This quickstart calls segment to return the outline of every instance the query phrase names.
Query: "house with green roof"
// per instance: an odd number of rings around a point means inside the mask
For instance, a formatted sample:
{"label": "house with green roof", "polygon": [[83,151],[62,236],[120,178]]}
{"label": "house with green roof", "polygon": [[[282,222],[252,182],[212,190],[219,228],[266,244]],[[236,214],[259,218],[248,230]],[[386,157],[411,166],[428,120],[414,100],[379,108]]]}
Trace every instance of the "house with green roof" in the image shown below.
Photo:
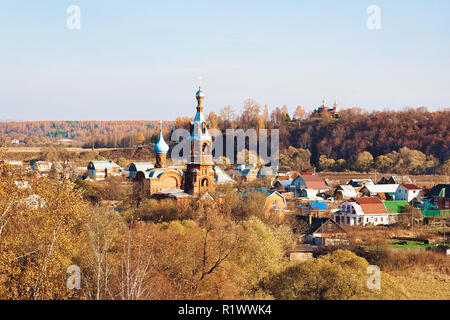
{"label": "house with green roof", "polygon": [[408,201],[404,200],[400,200],[396,201],[384,201],[383,203],[389,215],[389,224],[394,224],[398,222],[398,215],[405,212],[405,208],[407,204],[408,206]]}

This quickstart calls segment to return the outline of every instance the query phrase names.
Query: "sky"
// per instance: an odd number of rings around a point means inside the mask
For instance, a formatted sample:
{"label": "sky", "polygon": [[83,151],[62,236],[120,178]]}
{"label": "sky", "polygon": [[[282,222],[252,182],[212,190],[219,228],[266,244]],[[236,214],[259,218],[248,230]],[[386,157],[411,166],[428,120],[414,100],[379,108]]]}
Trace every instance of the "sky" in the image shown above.
{"label": "sky", "polygon": [[[205,112],[217,111],[229,104],[239,112],[246,98],[253,98],[262,106],[267,104],[270,110],[286,104],[292,113],[298,104],[310,111],[321,105],[324,98],[330,106],[336,99],[340,108],[360,107],[369,110],[427,106],[431,111],[450,107],[450,0],[308,0],[226,0],[173,0],[169,1],[137,0],[0,0],[0,120],[173,120],[179,116],[193,116],[196,104],[194,96],[201,76],[205,98]],[[80,9],[81,29],[67,29],[67,7],[77,5]],[[380,29],[369,29],[367,7],[377,5],[380,9]]]}

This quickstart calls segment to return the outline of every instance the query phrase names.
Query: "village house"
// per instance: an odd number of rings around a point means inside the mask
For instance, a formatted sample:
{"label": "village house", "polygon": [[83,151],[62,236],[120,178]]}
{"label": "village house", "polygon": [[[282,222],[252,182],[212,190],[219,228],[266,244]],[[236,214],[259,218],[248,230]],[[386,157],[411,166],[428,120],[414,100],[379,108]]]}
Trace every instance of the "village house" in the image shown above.
{"label": "village house", "polygon": [[296,176],[300,175],[300,173],[296,171],[293,171],[287,168],[283,167],[276,169],[276,171],[277,171],[275,179],[279,181],[284,180],[293,180]]}
{"label": "village house", "polygon": [[111,176],[120,176],[122,175],[122,171],[120,166],[115,163],[111,161],[91,161],[88,165],[88,174],[91,179],[96,180],[103,180]]}
{"label": "village house", "polygon": [[277,174],[277,170],[275,168],[269,167],[261,167],[258,172],[257,177],[261,179],[273,179],[275,178]]}
{"label": "village house", "polygon": [[405,212],[405,208],[408,204],[409,203],[405,200],[399,200],[395,201],[384,201],[383,203],[386,209],[389,214],[389,223],[390,225],[394,224],[398,222],[398,216],[403,213]]}
{"label": "village house", "polygon": [[400,184],[395,194],[395,200],[406,200],[408,203],[415,199],[419,196],[421,192],[421,188],[415,185],[411,184]]}
{"label": "village house", "polygon": [[267,196],[265,203],[265,215],[266,219],[272,218],[274,217],[278,219],[283,219],[287,205],[286,200],[284,196],[278,192],[274,192]]}
{"label": "village house", "polygon": [[310,216],[296,216],[296,227],[293,232],[301,235],[305,243],[317,246],[323,246],[346,245],[348,244],[347,233],[342,227],[330,218],[321,218]]}
{"label": "village house", "polygon": [[361,197],[377,197],[381,199],[382,200],[396,200],[395,196],[399,185],[395,184],[376,184],[378,185],[371,184],[367,184],[360,189],[359,193]]}
{"label": "village house", "polygon": [[259,168],[258,168],[254,165],[240,165],[235,169],[233,177],[235,178],[242,177],[245,181],[249,182],[254,181],[258,178]]}
{"label": "village house", "polygon": [[383,177],[378,183],[379,184],[413,184],[412,180],[407,176],[390,176],[392,177],[388,178]]}
{"label": "village house", "polygon": [[34,161],[31,166],[32,170],[36,171],[43,176],[44,176],[48,175],[53,165],[53,163],[46,161]]}
{"label": "village house", "polygon": [[357,192],[363,187],[367,185],[374,185],[374,182],[370,179],[353,179],[349,181],[348,180],[347,184],[355,188]]}
{"label": "village house", "polygon": [[439,184],[431,189],[427,194],[427,200],[428,200],[434,205],[437,210],[449,210],[450,208],[450,184]]}
{"label": "village house", "polygon": [[357,197],[357,193],[354,187],[350,185],[341,185],[336,188],[334,195],[335,200],[341,201],[339,200],[341,200],[353,198]]}
{"label": "village house", "polygon": [[291,192],[293,192],[295,197],[301,197],[310,199],[314,200],[322,193],[326,192],[329,188],[324,179],[320,176],[316,174],[315,175],[301,174],[293,180],[291,184],[288,189]]}
{"label": "village house", "polygon": [[334,213],[334,221],[340,224],[345,224],[350,226],[359,225],[365,226],[370,224],[375,225],[390,225],[390,219],[389,214],[381,200],[377,198],[366,197],[362,198],[352,198],[341,203],[339,211]]}
{"label": "village house", "polygon": [[281,193],[286,193],[290,191],[290,187],[293,181],[294,180],[279,180],[277,179],[271,187],[271,190],[275,190]]}
{"label": "village house", "polygon": [[216,184],[222,184],[233,183],[234,181],[230,176],[219,167],[217,166],[214,167],[215,175],[215,180]]}

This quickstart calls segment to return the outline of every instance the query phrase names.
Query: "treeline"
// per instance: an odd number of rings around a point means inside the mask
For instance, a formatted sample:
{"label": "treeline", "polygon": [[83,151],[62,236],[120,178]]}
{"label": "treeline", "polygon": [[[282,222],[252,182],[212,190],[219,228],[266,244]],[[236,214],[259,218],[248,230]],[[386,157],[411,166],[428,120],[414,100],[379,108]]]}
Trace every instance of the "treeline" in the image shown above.
{"label": "treeline", "polygon": [[287,122],[281,124],[280,129],[281,144],[286,147],[291,146],[311,150],[313,164],[318,165],[321,154],[333,159],[355,159],[360,153],[367,151],[374,157],[388,154],[394,151],[398,152],[403,148],[419,151],[426,155],[442,162],[450,158],[450,143],[449,134],[450,110],[429,112],[424,109],[411,109],[400,111],[386,111],[370,114],[357,109],[349,109],[341,111],[339,120],[333,121],[325,118],[320,120],[310,119],[305,121]]}
{"label": "treeline", "polygon": [[[310,169],[339,171],[354,170],[364,172],[375,169],[381,172],[393,172],[419,174],[426,173],[448,173],[450,165],[450,141],[449,134],[450,110],[430,112],[426,108],[406,109],[399,111],[376,111],[372,113],[357,108],[341,110],[338,120],[332,119],[330,115],[325,113],[320,117],[316,111],[308,115],[299,105],[291,117],[286,107],[275,109],[270,115],[267,106],[263,108],[254,100],[249,99],[245,103],[241,114],[235,113],[232,107],[228,106],[222,109],[219,114],[212,112],[207,116],[211,125],[222,130],[230,128],[266,128],[271,129],[276,128],[280,130],[281,164],[301,171]],[[177,126],[187,126],[187,119],[179,119],[175,122]]]}
{"label": "treeline", "polygon": [[[78,147],[82,146],[86,147],[94,145],[96,147],[117,147],[117,148],[134,146],[136,139],[136,135],[141,132],[151,137],[158,130],[160,125],[158,121],[148,121],[139,120],[135,121],[35,121],[13,122],[0,122],[0,144],[8,146],[13,145],[13,140],[19,140],[19,145],[30,147],[56,143],[62,140],[73,140],[70,144]],[[165,122],[164,126],[170,126],[171,122]]]}
{"label": "treeline", "polygon": [[[406,109],[399,111],[377,111],[370,113],[358,108],[340,110],[339,120],[332,119],[329,114],[308,113],[299,105],[292,115],[286,106],[275,108],[270,114],[268,105],[261,107],[254,99],[247,99],[239,113],[231,105],[223,108],[218,112],[208,112],[207,117],[211,127],[224,130],[231,128],[280,129],[280,153],[285,155],[281,162],[298,170],[310,169],[343,171],[348,170],[365,171],[375,169],[380,171],[422,173],[434,173],[445,172],[450,156],[450,142],[449,135],[450,109],[431,112],[424,108]],[[61,138],[73,139],[72,146],[81,146],[87,148],[126,148],[155,143],[159,132],[159,123],[155,121],[39,121],[35,122],[8,122],[0,123],[0,145],[11,144],[12,139],[17,139],[27,146],[44,145],[54,143]],[[174,122],[164,122],[164,133],[167,138],[173,128],[188,128],[192,117],[178,117]],[[294,159],[289,160],[286,155]]]}

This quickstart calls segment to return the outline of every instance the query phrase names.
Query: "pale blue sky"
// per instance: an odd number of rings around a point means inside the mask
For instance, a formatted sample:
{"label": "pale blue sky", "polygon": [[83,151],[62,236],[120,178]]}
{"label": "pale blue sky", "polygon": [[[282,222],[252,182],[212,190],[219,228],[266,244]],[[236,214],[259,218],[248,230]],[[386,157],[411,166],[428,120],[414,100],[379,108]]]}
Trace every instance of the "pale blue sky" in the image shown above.
{"label": "pale blue sky", "polygon": [[[255,98],[261,105],[268,104],[270,109],[286,104],[292,112],[298,104],[311,111],[325,98],[331,105],[335,98],[341,106],[373,109],[427,106],[433,110],[450,106],[450,1],[446,0],[314,0],[305,1],[297,0],[158,1],[144,0],[0,0],[0,119],[34,120],[121,119],[173,119],[179,116],[192,116],[195,109],[194,95],[199,75],[203,76],[203,87],[206,94],[205,109],[217,111],[228,103],[239,110],[246,98]],[[66,28],[67,8],[71,3],[81,7],[81,30],[70,31]],[[366,8],[374,3],[382,9],[381,30],[368,30]]]}

